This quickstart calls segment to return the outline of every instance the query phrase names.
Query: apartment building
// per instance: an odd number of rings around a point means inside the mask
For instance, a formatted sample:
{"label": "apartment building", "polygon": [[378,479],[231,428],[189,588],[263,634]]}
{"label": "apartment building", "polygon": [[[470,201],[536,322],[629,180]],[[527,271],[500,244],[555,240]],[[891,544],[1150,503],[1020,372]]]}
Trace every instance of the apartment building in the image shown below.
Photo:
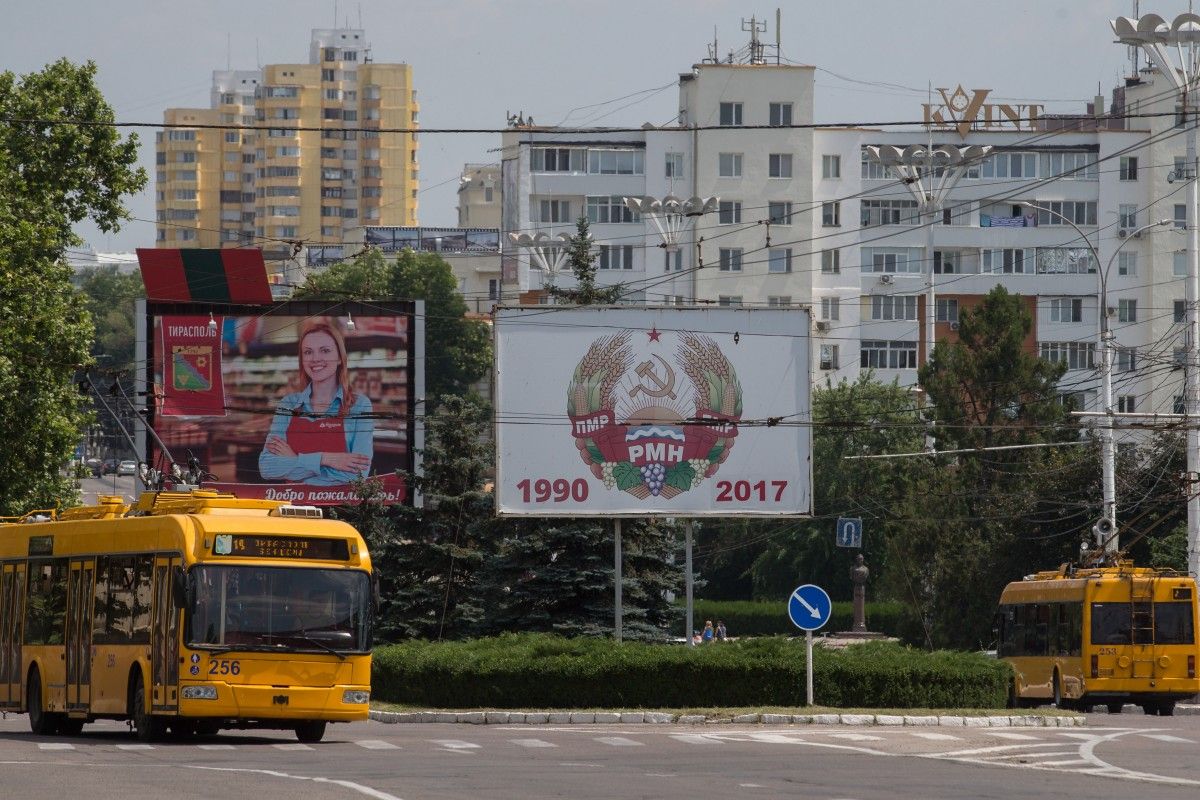
{"label": "apartment building", "polygon": [[307,63],[269,65],[258,71],[215,71],[209,109],[167,109],[163,116],[166,129],[158,134],[156,188],[157,246],[170,248],[191,247],[258,246],[290,255],[296,244],[343,242],[346,231],[364,225],[416,225],[419,181],[417,138],[413,132],[387,132],[418,127],[418,109],[410,65],[373,62],[363,29],[313,29]]}
{"label": "apartment building", "polygon": [[499,163],[484,164],[468,163],[463,168],[457,194],[458,226],[466,227],[498,228],[500,224],[500,186],[501,176]]}

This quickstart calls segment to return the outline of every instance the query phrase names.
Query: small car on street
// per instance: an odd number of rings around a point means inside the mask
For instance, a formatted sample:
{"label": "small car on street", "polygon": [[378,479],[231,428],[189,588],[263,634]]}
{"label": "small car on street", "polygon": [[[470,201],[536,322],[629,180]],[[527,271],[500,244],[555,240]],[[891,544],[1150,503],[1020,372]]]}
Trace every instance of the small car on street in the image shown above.
{"label": "small car on street", "polygon": [[116,472],[117,476],[132,476],[136,474],[137,466],[136,462],[132,460],[122,460],[117,467]]}

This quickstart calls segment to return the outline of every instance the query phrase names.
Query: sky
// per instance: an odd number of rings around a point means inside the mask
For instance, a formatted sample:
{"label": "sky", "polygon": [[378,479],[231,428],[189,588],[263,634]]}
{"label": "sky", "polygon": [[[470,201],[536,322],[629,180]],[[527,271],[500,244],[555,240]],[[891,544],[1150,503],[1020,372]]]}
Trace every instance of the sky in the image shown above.
{"label": "sky", "polygon": [[[955,0],[811,0],[805,2],[705,0],[261,0],[44,0],[8,5],[0,32],[0,68],[23,75],[59,58],[97,62],[99,85],[121,122],[161,123],[167,107],[208,107],[212,70],[307,61],[311,29],[339,25],[364,28],[376,61],[412,64],[422,128],[503,128],[507,113],[523,112],[541,124],[628,126],[668,123],[677,113],[677,76],[705,57],[715,33],[722,56],[747,44],[741,23],[753,15],[767,20],[766,42],[775,43],[775,8],[782,9],[782,57],[816,67],[815,119],[819,123],[918,120],[928,87],[991,88],[991,101],[1045,103],[1047,113],[1082,111],[1099,89],[1106,97],[1130,67],[1127,48],[1114,43],[1108,19],[1133,13],[1134,0],[1006,0],[1002,3]],[[424,134],[420,137],[420,224],[456,225],[456,188],[463,163],[495,161],[500,134]],[[153,131],[141,132],[141,162],[152,178],[144,191],[126,201],[134,218],[117,233],[103,234],[85,223],[76,230],[98,251],[130,250],[154,244]],[[1143,2],[1140,10],[1170,18],[1189,9],[1179,0],[1158,5]]]}

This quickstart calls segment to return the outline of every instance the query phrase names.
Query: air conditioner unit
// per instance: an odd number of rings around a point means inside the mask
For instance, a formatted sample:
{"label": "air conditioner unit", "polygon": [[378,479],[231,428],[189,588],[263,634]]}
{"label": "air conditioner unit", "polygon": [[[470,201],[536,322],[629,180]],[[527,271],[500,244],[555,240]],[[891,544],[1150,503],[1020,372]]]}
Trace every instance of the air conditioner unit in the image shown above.
{"label": "air conditioner unit", "polygon": [[831,327],[830,322],[825,320],[820,320],[815,323],[816,331],[824,332],[828,332]]}
{"label": "air conditioner unit", "polygon": [[951,321],[949,324],[949,329],[952,331],[959,331],[959,322],[955,321]]}
{"label": "air conditioner unit", "polygon": [[879,282],[883,284],[892,284],[894,280],[894,276],[886,273],[879,276]]}
{"label": "air conditioner unit", "polygon": [[1129,231],[1123,228],[1118,230],[1117,235],[1119,239],[1125,239],[1129,235]]}

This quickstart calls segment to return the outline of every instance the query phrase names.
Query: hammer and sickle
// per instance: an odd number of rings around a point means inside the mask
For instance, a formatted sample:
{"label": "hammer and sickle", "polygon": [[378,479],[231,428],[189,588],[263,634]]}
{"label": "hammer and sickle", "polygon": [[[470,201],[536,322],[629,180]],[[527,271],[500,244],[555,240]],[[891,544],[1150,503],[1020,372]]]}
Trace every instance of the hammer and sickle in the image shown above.
{"label": "hammer and sickle", "polygon": [[637,367],[636,372],[643,380],[653,384],[653,389],[641,382],[629,391],[629,397],[636,397],[639,391],[648,396],[656,398],[669,397],[675,400],[676,396],[673,390],[676,378],[673,368],[660,356],[652,354],[652,358],[657,359],[666,372],[665,380],[655,371],[653,362],[649,360],[643,362]]}

